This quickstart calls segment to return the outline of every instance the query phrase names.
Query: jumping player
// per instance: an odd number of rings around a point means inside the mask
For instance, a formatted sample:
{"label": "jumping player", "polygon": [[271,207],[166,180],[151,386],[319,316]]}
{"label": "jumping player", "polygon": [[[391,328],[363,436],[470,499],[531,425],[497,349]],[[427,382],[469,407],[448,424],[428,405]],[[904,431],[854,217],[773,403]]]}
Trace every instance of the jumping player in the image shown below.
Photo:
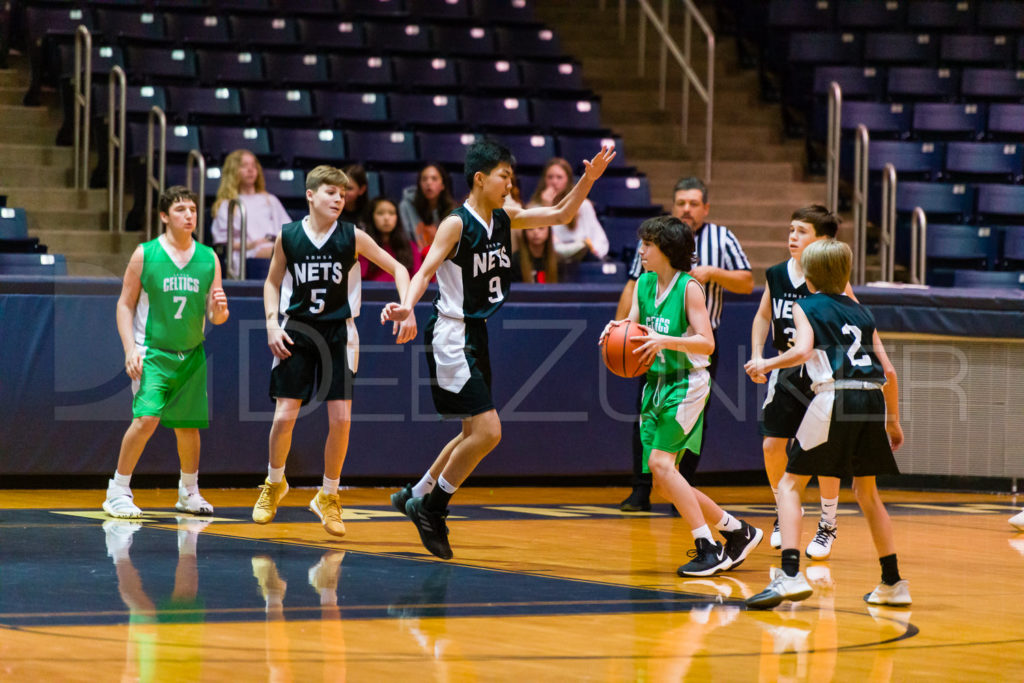
{"label": "jumping player", "polygon": [[420,481],[391,495],[392,504],[414,521],[426,550],[443,559],[453,558],[446,522],[448,501],[484,457],[501,441],[501,424],[491,396],[491,371],[486,322],[504,303],[511,281],[510,230],[568,223],[616,153],[606,146],[591,161],[584,161],[585,172],[571,191],[555,206],[524,209],[503,207],[511,188],[514,159],[510,151],[494,141],[486,140],[472,144],[467,151],[464,174],[471,191],[467,201],[442,221],[430,250],[400,304],[386,304],[381,320],[403,321],[413,318],[412,311],[436,273],[439,292],[433,303],[434,313],[426,327],[424,340],[435,408],[442,417],[462,420],[461,432],[446,445]]}
{"label": "jumping player", "polygon": [[[301,406],[313,398],[315,385],[320,385],[316,397],[327,402],[329,430],[324,449],[324,481],[309,505],[329,534],[342,537],[345,533],[338,490],[340,475],[347,450],[350,426],[352,387],[358,364],[358,335],[354,320],[360,313],[360,268],[358,256],[362,255],[394,277],[399,296],[405,296],[409,281],[409,272],[356,225],[339,220],[349,180],[341,170],[323,164],[310,171],[306,178],[306,195],[310,214],[301,220],[285,225],[277,239],[264,288],[264,301],[268,344],[274,356],[269,395],[277,401],[269,441],[268,475],[252,514],[253,521],[262,525],[271,522],[288,487],[284,474],[294,426]],[[400,344],[415,337],[415,318],[394,326]]]}
{"label": "jumping player", "polygon": [[909,583],[900,577],[891,522],[877,489],[875,475],[899,473],[892,451],[904,442],[899,420],[897,379],[881,343],[870,311],[843,293],[848,284],[852,255],[848,246],[832,238],[811,243],[802,254],[801,263],[811,295],[793,306],[794,346],[771,359],[751,359],[744,368],[753,379],[773,370],[805,364],[815,396],[801,421],[779,489],[779,516],[782,538],[782,570],[772,569],[772,578],[765,590],[745,601],[750,608],[772,608],[785,600],[800,601],[812,595],[812,589],[799,569],[800,497],[812,475],[853,476],[853,488],[859,505],[868,522],[882,570],[882,582],[863,599],[874,605],[910,606]]}
{"label": "jumping player", "polygon": [[200,453],[199,429],[208,427],[207,371],[203,340],[206,320],[218,326],[229,318],[227,299],[221,285],[220,263],[212,249],[192,239],[197,219],[197,196],[184,186],[171,186],[158,199],[159,216],[166,229],[162,235],[135,248],[126,270],[116,312],[117,328],[124,349],[126,373],[131,377],[134,397],[132,406],[133,420],[123,438],[116,471],[109,483],[102,509],[114,518],[139,518],[143,513],[134,503],[129,479],[148,441],[160,423],[175,430],[181,469],[176,510],[193,514],[212,514],[213,508],[198,491],[198,469]]}
{"label": "jumping player", "polygon": [[[598,340],[602,342],[611,329],[626,322],[641,322],[646,334],[636,337],[643,344],[634,351],[648,368],[641,404],[640,433],[643,449],[643,470],[651,472],[654,488],[671,501],[693,533],[695,549],[688,552],[693,559],[676,570],[680,576],[708,576],[738,566],[761,541],[764,532],[728,514],[704,493],[691,486],[677,468],[686,450],[699,454],[702,439],[704,410],[710,395],[709,357],[716,345],[701,283],[688,272],[694,265],[695,240],[691,228],[676,217],[663,216],[646,220],[639,228],[640,253],[645,272],[637,281],[628,318],[609,323]],[[713,538],[707,521],[714,523],[726,540],[724,545]]]}

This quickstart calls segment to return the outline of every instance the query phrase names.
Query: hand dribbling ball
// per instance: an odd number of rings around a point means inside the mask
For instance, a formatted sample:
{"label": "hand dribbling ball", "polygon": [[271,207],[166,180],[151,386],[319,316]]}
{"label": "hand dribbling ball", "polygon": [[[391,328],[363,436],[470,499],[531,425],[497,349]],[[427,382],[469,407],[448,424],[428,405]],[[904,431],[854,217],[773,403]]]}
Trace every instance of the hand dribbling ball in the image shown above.
{"label": "hand dribbling ball", "polygon": [[615,375],[626,378],[633,378],[638,377],[646,372],[649,366],[641,364],[641,356],[633,352],[643,344],[632,338],[647,334],[643,327],[632,321],[613,327],[609,332],[601,346],[602,352],[602,357],[607,368]]}

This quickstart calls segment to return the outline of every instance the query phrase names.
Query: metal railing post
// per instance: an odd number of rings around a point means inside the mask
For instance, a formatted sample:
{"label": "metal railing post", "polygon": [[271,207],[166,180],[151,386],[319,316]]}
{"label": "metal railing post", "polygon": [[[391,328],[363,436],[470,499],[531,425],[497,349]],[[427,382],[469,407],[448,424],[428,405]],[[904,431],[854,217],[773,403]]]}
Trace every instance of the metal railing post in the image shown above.
{"label": "metal railing post", "polygon": [[186,185],[189,190],[193,190],[193,170],[196,165],[199,170],[197,218],[197,238],[200,243],[205,243],[205,192],[206,164],[205,159],[197,148],[189,151],[186,163]]}
{"label": "metal railing post", "polygon": [[[149,113],[148,124],[146,168],[146,194],[145,215],[147,239],[153,239],[153,190],[156,190],[158,197],[165,190],[166,151],[166,116],[160,107],[153,106]],[[159,151],[159,177],[154,176],[154,127],[157,122],[160,128]]]}
{"label": "metal railing post", "polygon": [[896,210],[897,174],[894,164],[887,163],[883,170],[882,184],[880,242],[881,281],[894,283]]}
{"label": "metal railing post", "polygon": [[839,183],[840,167],[841,116],[842,96],[841,86],[833,80],[830,84],[830,94],[828,104],[828,120],[826,166],[826,206],[833,214],[838,212]]}
{"label": "metal railing post", "polygon": [[[246,276],[247,215],[245,207],[238,198],[229,200],[227,212],[227,230],[226,261],[229,279],[244,280]],[[235,247],[234,232],[234,214],[236,207],[239,212],[239,219],[240,235],[238,251],[239,259],[237,269],[234,264]]]}
{"label": "metal railing post", "polygon": [[86,25],[79,25],[75,33],[74,56],[74,92],[73,96],[74,110],[74,153],[74,188],[79,189],[88,189],[88,174],[90,141],[92,54],[92,37]]}
{"label": "metal railing post", "polygon": [[115,65],[111,70],[108,81],[108,143],[107,147],[108,161],[108,227],[111,232],[121,232],[124,228],[125,141],[126,125],[126,74],[120,66]]}
{"label": "metal railing post", "polygon": [[927,219],[926,214],[921,207],[915,207],[912,216],[911,229],[910,280],[912,284],[926,285],[926,268],[927,260],[926,247]]}
{"label": "metal railing post", "polygon": [[853,284],[863,285],[866,279],[866,237],[868,186],[868,163],[870,139],[868,128],[861,123],[856,130],[854,161],[854,185],[853,202],[854,246],[853,250],[854,264],[853,272],[855,276]]}

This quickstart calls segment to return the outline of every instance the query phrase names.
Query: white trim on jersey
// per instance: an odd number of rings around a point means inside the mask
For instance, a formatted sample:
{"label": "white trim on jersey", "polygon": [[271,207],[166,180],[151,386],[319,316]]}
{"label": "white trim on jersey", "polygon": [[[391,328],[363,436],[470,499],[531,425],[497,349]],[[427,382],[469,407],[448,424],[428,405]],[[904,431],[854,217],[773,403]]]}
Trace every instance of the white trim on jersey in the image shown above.
{"label": "white trim on jersey", "polygon": [[686,395],[676,408],[675,419],[686,434],[692,432],[698,420],[703,413],[710,393],[710,373],[706,369],[692,370],[688,374]]}
{"label": "white trim on jersey", "polygon": [[464,320],[439,316],[434,324],[432,337],[430,341],[435,362],[438,387],[453,393],[459,393],[471,377],[471,373],[465,351],[466,343],[466,325]]}
{"label": "white trim on jersey", "polygon": [[350,312],[350,319],[360,316],[361,302],[361,265],[357,257],[348,274],[348,296],[347,296]]}
{"label": "white trim on jersey", "polygon": [[334,222],[325,234],[316,239],[314,238],[314,234],[310,225],[309,215],[306,215],[301,221],[303,231],[307,238],[314,247],[319,250],[326,244],[331,237],[338,226],[338,221]]}
{"label": "white trim on jersey", "polygon": [[680,270],[676,272],[669,284],[661,293],[657,293],[657,283],[655,286],[655,290],[656,294],[654,303],[656,308],[661,305],[672,291],[678,281],[681,274]]}
{"label": "white trim on jersey", "polygon": [[465,209],[485,227],[486,233],[489,240],[492,238],[494,227],[493,213],[489,223],[483,220],[481,216],[468,205],[468,202],[463,205]]}
{"label": "white trim on jersey", "polygon": [[806,279],[802,271],[797,267],[796,259],[791,257],[787,263],[787,270],[790,281],[794,289],[797,289],[805,284]]}
{"label": "white trim on jersey", "polygon": [[135,342],[137,346],[144,346],[146,339],[146,331],[150,307],[148,293],[143,287],[140,292],[133,319],[133,327]]}
{"label": "white trim on jersey", "polygon": [[442,316],[462,321],[465,315],[464,310],[465,295],[463,285],[462,268],[449,259],[445,259],[436,272],[439,295],[437,302],[438,313]]}
{"label": "white trim on jersey", "polygon": [[279,308],[279,313],[287,318],[287,312],[292,304],[293,286],[293,277],[290,269],[287,268],[281,284],[281,292]]}
{"label": "white trim on jersey", "polygon": [[346,319],[347,339],[346,353],[349,370],[354,374],[358,372],[359,354],[359,338],[358,331],[353,318]]}

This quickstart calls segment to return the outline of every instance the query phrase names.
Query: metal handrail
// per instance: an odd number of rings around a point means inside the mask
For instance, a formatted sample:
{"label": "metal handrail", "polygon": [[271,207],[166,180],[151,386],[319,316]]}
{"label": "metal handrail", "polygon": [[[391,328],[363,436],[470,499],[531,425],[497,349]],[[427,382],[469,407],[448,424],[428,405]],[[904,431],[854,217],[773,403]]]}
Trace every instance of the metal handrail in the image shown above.
{"label": "metal handrail", "polygon": [[[682,52],[673,38],[669,34],[669,0],[662,0],[660,18],[656,13],[648,0],[636,0],[641,10],[638,29],[639,76],[644,76],[646,47],[646,25],[648,20],[661,37],[659,80],[659,108],[664,111],[667,106],[667,58],[670,53],[683,72],[681,130],[681,141],[686,145],[689,122],[689,94],[691,85],[705,103],[706,107],[705,151],[705,182],[711,182],[712,133],[714,113],[714,96],[715,34],[692,0],[680,0],[684,9],[684,47]],[[702,85],[699,77],[690,65],[691,31],[691,22],[695,22],[704,33],[707,41],[707,85]],[[620,40],[625,40],[626,0],[619,0]]]}
{"label": "metal handrail", "polygon": [[189,151],[186,163],[186,187],[191,191],[193,188],[193,168],[198,165],[199,170],[197,218],[197,229],[198,241],[205,244],[205,194],[206,164],[205,159],[197,148]]}
{"label": "metal handrail", "polygon": [[125,143],[126,139],[126,74],[122,67],[115,65],[111,70],[108,81],[108,143],[107,147],[108,165],[108,227],[111,232],[121,232],[124,228]]}
{"label": "metal handrail", "polygon": [[870,136],[867,127],[860,123],[856,130],[854,157],[854,174],[853,211],[854,234],[852,279],[854,285],[863,285],[866,279],[866,244],[867,222],[868,180],[868,160],[870,141]]}
{"label": "metal handrail", "polygon": [[893,163],[885,163],[882,177],[881,218],[879,247],[881,266],[881,282],[895,282],[895,261],[894,257],[895,251],[897,173]]}
{"label": "metal handrail", "polygon": [[74,185],[75,189],[88,189],[88,176],[90,137],[92,59],[92,38],[88,28],[84,25],[80,25],[76,28],[74,50],[74,92],[73,96],[74,108]]}
{"label": "metal handrail", "polygon": [[826,206],[832,213],[837,213],[839,206],[840,149],[842,93],[841,86],[833,80],[830,84],[830,89],[828,105],[828,120],[826,166]]}
{"label": "metal handrail", "polygon": [[[154,105],[149,112],[148,123],[146,169],[146,176],[145,180],[146,190],[145,218],[147,239],[153,239],[153,190],[155,189],[158,196],[163,193],[165,186],[166,154],[166,115],[160,107]],[[153,170],[154,140],[154,121],[160,125],[159,165],[159,177],[154,176]]]}
{"label": "metal handrail", "polygon": [[912,215],[911,230],[910,281],[912,284],[925,285],[927,258],[926,252],[927,232],[927,215],[921,207],[915,207]]}
{"label": "metal handrail", "polygon": [[[227,212],[227,231],[226,262],[229,279],[244,280],[246,276],[247,215],[245,206],[237,197],[229,200]],[[239,222],[240,231],[238,269],[234,265],[235,242],[234,237],[234,212],[237,207],[239,211],[240,224]]]}

